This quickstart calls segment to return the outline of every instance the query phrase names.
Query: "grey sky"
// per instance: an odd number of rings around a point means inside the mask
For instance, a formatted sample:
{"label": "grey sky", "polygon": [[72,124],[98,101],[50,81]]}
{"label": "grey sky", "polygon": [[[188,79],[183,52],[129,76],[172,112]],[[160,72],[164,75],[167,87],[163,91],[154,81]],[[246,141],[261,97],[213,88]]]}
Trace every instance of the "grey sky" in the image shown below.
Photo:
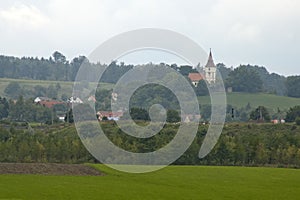
{"label": "grey sky", "polygon": [[[229,67],[241,64],[254,64],[266,66],[269,71],[286,75],[295,74],[300,74],[299,61],[300,43],[299,39],[300,33],[300,1],[296,0],[192,0],[185,1],[173,0],[77,0],[46,0],[42,1],[34,0],[22,1],[0,0],[0,54],[19,56],[40,56],[49,57],[55,50],[59,50],[70,59],[78,55],[87,55],[102,42],[117,34],[134,29],[149,27],[156,28],[166,28],[183,34],[191,38],[207,50],[212,47],[216,62],[222,62]],[[140,53],[137,60],[134,56],[128,57],[125,61],[140,62],[148,62],[147,57]],[[173,63],[172,56],[161,61]]]}

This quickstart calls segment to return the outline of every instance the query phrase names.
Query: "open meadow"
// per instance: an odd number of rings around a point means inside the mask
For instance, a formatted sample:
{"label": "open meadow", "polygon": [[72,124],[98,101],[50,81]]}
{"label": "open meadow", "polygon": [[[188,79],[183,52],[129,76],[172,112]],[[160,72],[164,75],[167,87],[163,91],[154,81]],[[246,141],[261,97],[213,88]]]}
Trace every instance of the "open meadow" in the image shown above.
{"label": "open meadow", "polygon": [[110,169],[102,165],[91,165],[103,172],[105,176],[65,176],[43,175],[0,175],[0,199],[132,199],[218,199],[299,199],[300,195],[299,184],[300,186],[300,170],[292,169],[268,168],[225,167],[191,166],[170,166],[159,171],[146,174],[130,174],[118,172]]}
{"label": "open meadow", "polygon": [[[58,82],[60,84],[61,88],[62,89],[58,90],[58,95],[59,97],[63,94],[69,95],[70,97],[73,91],[74,82],[70,81],[59,81],[39,80],[32,80],[20,79],[16,79],[0,78],[0,95],[1,97],[5,97],[6,96],[5,92],[4,92],[9,83],[17,82],[20,86],[21,88],[29,90],[33,90],[35,86],[41,86],[46,88],[51,85],[55,86]],[[112,88],[112,84],[108,83],[101,83],[101,88],[110,89]],[[88,88],[92,90],[93,89],[96,87],[96,83],[89,83]],[[31,98],[36,98],[34,97],[33,97]]]}
{"label": "open meadow", "polygon": [[[295,106],[300,104],[300,102],[299,98],[295,98],[284,96],[280,96],[272,94],[258,93],[228,93],[226,94],[227,98],[227,104],[230,105],[240,108],[241,107],[245,107],[249,102],[251,106],[250,107],[255,108],[259,106],[264,106],[269,109],[275,110],[276,112],[278,108],[282,110],[286,109],[287,110],[291,107]],[[198,97],[199,104],[210,104],[210,97],[208,96],[202,96]]]}

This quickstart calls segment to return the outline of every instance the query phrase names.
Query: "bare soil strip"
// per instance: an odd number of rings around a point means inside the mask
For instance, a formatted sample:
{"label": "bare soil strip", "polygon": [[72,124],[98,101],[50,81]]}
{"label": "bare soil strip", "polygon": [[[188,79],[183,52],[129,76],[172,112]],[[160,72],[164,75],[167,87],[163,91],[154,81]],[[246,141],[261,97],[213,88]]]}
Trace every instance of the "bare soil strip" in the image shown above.
{"label": "bare soil strip", "polygon": [[100,176],[104,175],[104,174],[97,170],[89,166],[80,164],[65,164],[43,163],[0,163],[0,174],[30,174],[51,175],[64,175],[85,176]]}

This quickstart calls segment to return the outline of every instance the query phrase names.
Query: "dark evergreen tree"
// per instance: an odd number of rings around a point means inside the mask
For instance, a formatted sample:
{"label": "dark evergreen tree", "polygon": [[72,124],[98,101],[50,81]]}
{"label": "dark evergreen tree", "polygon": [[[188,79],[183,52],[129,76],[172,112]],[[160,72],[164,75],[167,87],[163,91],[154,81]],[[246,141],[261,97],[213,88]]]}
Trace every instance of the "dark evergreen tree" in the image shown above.
{"label": "dark evergreen tree", "polygon": [[287,111],[286,120],[288,122],[294,122],[297,117],[300,117],[300,106],[297,106],[290,108],[288,112]]}
{"label": "dark evergreen tree", "polygon": [[250,119],[254,120],[263,121],[268,121],[270,120],[270,116],[268,111],[264,106],[260,106],[254,110],[250,113]]}
{"label": "dark evergreen tree", "polygon": [[74,123],[73,112],[73,111],[71,108],[65,115],[64,121],[68,123]]}
{"label": "dark evergreen tree", "polygon": [[5,99],[7,98],[1,98],[0,96],[0,119],[7,118],[9,113],[9,104],[7,100]]}
{"label": "dark evergreen tree", "polygon": [[146,121],[150,120],[150,117],[148,112],[146,112],[148,111],[142,108],[138,108],[134,107],[135,108],[131,108],[130,111],[130,115],[133,120],[141,120]]}
{"label": "dark evergreen tree", "polygon": [[170,123],[174,123],[182,121],[181,120],[181,118],[178,111],[174,110],[168,110],[167,113],[167,117],[166,121]]}

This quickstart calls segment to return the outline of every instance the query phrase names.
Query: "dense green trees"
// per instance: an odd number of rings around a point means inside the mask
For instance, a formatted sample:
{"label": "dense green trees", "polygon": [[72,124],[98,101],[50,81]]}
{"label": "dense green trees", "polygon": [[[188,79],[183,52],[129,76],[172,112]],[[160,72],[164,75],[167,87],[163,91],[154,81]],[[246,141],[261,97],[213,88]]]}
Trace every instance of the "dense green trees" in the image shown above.
{"label": "dense green trees", "polygon": [[19,83],[15,82],[10,82],[4,90],[4,93],[8,96],[12,98],[16,98],[15,99],[19,96],[22,95],[21,87],[20,87]]}
{"label": "dense green trees", "polygon": [[137,89],[131,97],[130,100],[130,107],[141,107],[147,109],[149,109],[152,105],[156,104],[160,104],[161,105],[166,109],[179,110],[179,103],[177,98],[171,90],[163,86],[156,84],[147,84]]}
{"label": "dense green trees", "polygon": [[166,121],[170,123],[174,123],[182,121],[181,120],[181,118],[178,111],[174,110],[168,110],[167,113],[167,117]]}
{"label": "dense green trees", "polygon": [[287,91],[286,84],[285,85],[286,79],[286,78],[277,74],[273,73],[269,73],[265,67],[263,67],[247,65],[248,67],[253,69],[260,77],[261,81],[262,79],[263,87],[263,92],[275,94],[280,95],[286,95]]}
{"label": "dense green trees", "polygon": [[227,86],[233,87],[233,91],[238,92],[246,92],[253,93],[262,92],[263,88],[263,83],[258,73],[252,68],[248,66],[241,65],[241,66],[235,69],[231,72],[229,74],[227,80]]}
{"label": "dense green trees", "polygon": [[250,117],[250,114],[252,111],[251,105],[248,102],[248,104],[242,107],[238,108],[231,105],[227,105],[226,121],[227,122],[245,122],[249,121]]}
{"label": "dense green trees", "polygon": [[84,56],[80,56],[75,58],[69,63],[64,55],[59,52],[54,52],[52,57],[48,59],[41,58],[41,59],[29,57],[17,58],[16,57],[0,56],[0,78],[9,78],[22,79],[45,80],[49,80],[70,81],[75,80],[76,74],[81,64],[84,62],[85,58]]}
{"label": "dense green trees", "polygon": [[296,98],[300,97],[300,76],[291,76],[287,78],[287,92],[288,96],[293,97],[298,97]]}
{"label": "dense green trees", "polygon": [[[79,68],[83,64],[86,66],[90,67],[91,74],[96,76],[98,71],[107,68],[100,80],[103,82],[115,83],[128,71],[135,67],[132,65],[128,65],[114,61],[108,65],[99,63],[95,64],[90,63],[85,56],[80,56],[76,57],[70,61],[66,60],[66,57],[60,52],[56,51],[49,59],[41,58],[41,59],[29,57],[17,58],[16,57],[0,56],[0,78],[32,79],[37,80],[73,81],[74,81]],[[265,67],[254,66],[250,65],[242,65],[234,69],[232,68],[228,68],[223,64],[221,63],[216,65],[225,82],[227,87],[233,87],[233,91],[240,92],[263,92],[272,93],[280,95],[287,95],[294,97],[299,97],[300,93],[297,88],[299,88],[299,76],[293,76],[286,78],[277,74],[268,72]],[[175,64],[170,65],[162,63],[158,64],[171,68],[177,71],[187,78],[188,74],[197,71],[191,66],[186,65],[182,66],[178,66]],[[158,65],[150,63],[146,66],[152,67]],[[23,95],[27,93],[21,88]]]}
{"label": "dense green trees", "polygon": [[131,69],[133,68],[133,65],[125,65],[119,66],[116,61],[113,61],[113,62],[109,64],[106,70],[103,74],[100,80],[102,82],[112,83],[116,83],[121,77],[122,76]]}
{"label": "dense green trees", "polygon": [[[195,140],[184,154],[176,161],[172,164],[197,165],[226,165],[249,166],[270,166],[268,165],[283,167],[300,167],[300,131],[299,126],[284,124],[273,125],[273,124],[233,124],[226,125],[217,144],[209,155],[203,159],[198,159],[198,154],[199,150],[207,131],[208,126],[199,126]],[[58,125],[33,127],[31,132],[26,124],[6,124],[0,123],[0,162],[47,162],[76,163],[95,162],[95,160],[87,151],[82,144],[77,134],[74,126]],[[160,132],[151,138],[135,138],[124,133],[113,122],[102,122],[100,125],[108,138],[116,145],[123,149],[133,152],[151,152],[159,149],[163,147],[173,139],[177,132],[179,125],[175,124],[166,124]]]}
{"label": "dense green trees", "polygon": [[4,98],[0,97],[0,119],[7,118],[9,113],[9,103],[6,98]]}
{"label": "dense green trees", "polygon": [[51,127],[43,126],[36,128],[33,127],[33,131],[29,131],[28,126],[24,126],[21,124],[15,124],[10,125],[13,127],[10,130],[0,127],[0,162],[39,162],[70,163],[89,162],[94,161],[93,157],[89,154],[82,144],[78,136],[77,135],[74,127],[64,128],[65,127],[53,126]]}
{"label": "dense green trees", "polygon": [[231,68],[228,68],[224,65],[226,64],[220,63],[219,62],[216,66],[221,76],[224,81],[228,78],[228,76],[232,70]]}
{"label": "dense green trees", "polygon": [[287,113],[286,120],[288,122],[294,122],[297,117],[300,117],[300,106],[296,106],[291,108],[290,109]]}
{"label": "dense green trees", "polygon": [[268,111],[264,106],[260,106],[254,110],[250,113],[250,119],[260,121],[270,121],[270,116]]}
{"label": "dense green trees", "polygon": [[107,111],[111,109],[111,98],[112,90],[100,89],[99,87],[96,91],[95,95],[96,101],[95,106],[96,110]]}
{"label": "dense green trees", "polygon": [[[20,58],[5,56],[0,56],[0,78],[30,79],[39,80],[71,81],[74,81],[79,68],[83,63],[87,66],[89,66],[91,71],[95,71],[95,73],[89,73],[97,75],[96,71],[103,69],[108,66],[101,79],[102,82],[116,83],[123,75],[134,67],[133,65],[128,65],[114,61],[107,66],[106,64],[93,64],[89,62],[85,56],[79,56],[74,58],[70,61],[66,60],[66,58],[61,52],[55,51],[49,59],[41,58],[24,57]],[[277,74],[268,72],[265,67],[261,67],[253,65],[242,65],[234,69],[225,67],[227,66],[221,63],[216,65],[227,86],[233,87],[234,91],[249,92],[263,92],[272,93],[280,95],[287,95],[294,97],[300,97],[299,86],[299,76],[293,76],[286,78]],[[182,66],[178,66],[175,64],[170,65],[161,63],[158,65],[163,65],[171,68],[177,71],[186,77],[190,74],[197,71],[191,66],[186,65]],[[149,63],[148,66],[158,66],[155,64]]]}
{"label": "dense green trees", "polygon": [[222,64],[217,64],[217,67],[224,80],[227,87],[232,87],[234,92],[252,92],[254,93],[259,92],[263,92],[275,94],[280,95],[287,95],[287,91],[286,78],[283,76],[273,73],[269,73],[266,68],[254,65],[242,65],[237,68],[233,69],[231,68],[227,68],[224,64],[220,63]]}
{"label": "dense green trees", "polygon": [[183,65],[184,66],[180,66],[178,70],[180,71],[178,72],[185,76],[187,76],[190,74],[188,73],[193,73],[198,72],[196,70],[191,67],[193,66]]}
{"label": "dense green trees", "polygon": [[138,120],[149,121],[150,119],[150,117],[148,111],[142,108],[140,108],[134,107],[130,109],[130,117],[134,120]]}
{"label": "dense green trees", "polygon": [[44,87],[40,85],[36,85],[35,87],[34,85],[33,92],[34,93],[36,97],[47,97],[47,88]]}
{"label": "dense green trees", "polygon": [[52,123],[52,122],[57,120],[56,114],[53,110],[43,106],[34,104],[32,99],[30,99],[24,100],[22,96],[20,96],[16,102],[10,101],[9,110],[9,114],[8,116],[10,120],[15,121],[39,122],[42,123]]}
{"label": "dense green trees", "polygon": [[[141,108],[134,107],[130,109],[130,116],[129,115],[128,117],[128,113],[125,112],[124,117],[123,115],[122,119],[128,119],[129,117],[134,120],[137,121],[149,121],[151,120],[149,114],[147,110],[142,108]],[[166,117],[166,121],[169,123],[174,123],[182,121],[178,111],[176,110],[167,110]],[[159,120],[159,115],[158,117],[157,115],[158,119],[156,120]],[[156,112],[155,114],[157,114]]]}
{"label": "dense green trees", "polygon": [[295,120],[296,124],[299,125],[300,125],[300,117],[297,117]]}
{"label": "dense green trees", "polygon": [[197,87],[194,88],[196,89],[194,89],[197,96],[204,96],[209,95],[209,91],[206,83],[204,80],[200,80],[198,84],[197,83]]}
{"label": "dense green trees", "polygon": [[57,51],[55,51],[52,55],[54,59],[55,62],[58,63],[65,63],[66,61],[66,57],[61,53]]}

